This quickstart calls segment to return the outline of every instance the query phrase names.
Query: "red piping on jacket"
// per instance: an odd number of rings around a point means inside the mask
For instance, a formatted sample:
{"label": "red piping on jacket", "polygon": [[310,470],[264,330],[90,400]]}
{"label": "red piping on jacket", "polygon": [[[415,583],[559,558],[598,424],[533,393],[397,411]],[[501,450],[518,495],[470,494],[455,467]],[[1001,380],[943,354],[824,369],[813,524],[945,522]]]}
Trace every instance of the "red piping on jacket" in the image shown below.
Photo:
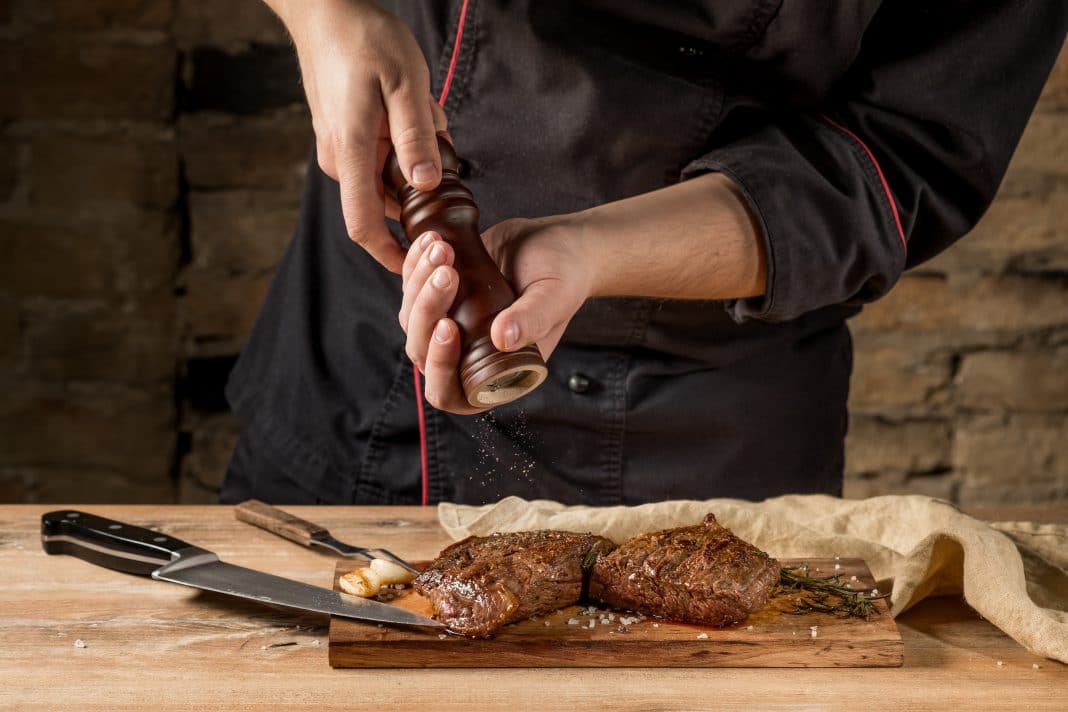
{"label": "red piping on jacket", "polygon": [[447,99],[454,76],[457,64],[459,52],[461,46],[466,17],[468,6],[468,0],[463,0],[458,21],[456,34],[449,65],[447,72],[438,101],[439,105],[443,107]]}
{"label": "red piping on jacket", "polygon": [[[417,367],[413,363],[413,380],[419,427],[420,445],[421,479],[421,506],[429,505],[428,444],[425,412],[423,402],[423,392],[421,375]],[[447,72],[438,101],[439,105],[443,107],[447,99],[455,73],[462,40],[468,6],[468,0],[463,0],[459,15],[455,39]]]}
{"label": "red piping on jacket", "polygon": [[884,173],[874,154],[863,140],[855,133],[844,126],[834,121],[826,115],[821,115],[822,120],[847,135],[859,145],[865,152],[875,168],[890,206],[896,227],[903,246],[907,253],[907,242],[895,201]]}
{"label": "red piping on jacket", "polygon": [[413,362],[413,376],[415,397],[418,417],[420,441],[421,483],[421,505],[426,507],[429,503],[428,453],[426,422],[422,396],[422,386],[420,372]]}

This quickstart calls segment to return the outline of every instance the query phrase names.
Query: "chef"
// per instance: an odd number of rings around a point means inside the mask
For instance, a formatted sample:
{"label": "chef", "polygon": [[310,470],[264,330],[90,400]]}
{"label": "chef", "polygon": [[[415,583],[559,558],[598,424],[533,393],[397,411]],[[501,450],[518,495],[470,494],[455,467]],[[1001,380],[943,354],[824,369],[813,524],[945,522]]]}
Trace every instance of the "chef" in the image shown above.
{"label": "chef", "polygon": [[[255,498],[278,503],[407,504],[445,500],[479,503],[510,495],[604,506],[676,498],[734,497],[756,499],[787,493],[841,493],[852,349],[846,320],[889,291],[904,271],[931,258],[970,230],[989,205],[1066,34],[1068,3],[973,0],[921,3],[862,0],[810,3],[769,0],[668,2],[490,0],[378,3],[367,0],[265,0],[288,26],[297,50],[317,138],[298,227],[227,389],[243,428],[223,489],[224,502]],[[447,315],[459,282],[450,246],[432,232],[404,241],[379,175],[390,148],[413,186],[429,191],[441,180],[438,131],[447,131],[463,160],[459,173],[480,204],[484,242],[520,296],[492,325],[493,342],[502,351],[536,343],[550,367],[546,383],[519,401],[481,413],[466,404],[457,379],[460,332]]]}

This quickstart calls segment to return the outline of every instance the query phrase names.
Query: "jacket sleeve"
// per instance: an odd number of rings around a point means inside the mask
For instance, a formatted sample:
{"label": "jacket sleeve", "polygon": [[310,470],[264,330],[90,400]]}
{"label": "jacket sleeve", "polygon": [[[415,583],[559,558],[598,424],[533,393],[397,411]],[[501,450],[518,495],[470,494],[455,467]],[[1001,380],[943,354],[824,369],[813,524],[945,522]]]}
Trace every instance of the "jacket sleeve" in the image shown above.
{"label": "jacket sleeve", "polygon": [[[764,297],[727,302],[732,318],[780,321],[832,304],[863,304],[885,295],[905,269],[933,257],[971,229],[991,202],[1063,41],[1068,20],[1068,1],[946,0],[931,3],[891,0],[873,15],[851,68],[823,101],[806,110],[748,109],[728,118],[713,138],[713,149],[684,168],[683,179],[709,171],[724,172],[739,185],[763,229],[768,261],[768,287]],[[790,38],[798,36],[806,3],[784,3],[755,50],[768,58],[820,50],[789,47]]]}

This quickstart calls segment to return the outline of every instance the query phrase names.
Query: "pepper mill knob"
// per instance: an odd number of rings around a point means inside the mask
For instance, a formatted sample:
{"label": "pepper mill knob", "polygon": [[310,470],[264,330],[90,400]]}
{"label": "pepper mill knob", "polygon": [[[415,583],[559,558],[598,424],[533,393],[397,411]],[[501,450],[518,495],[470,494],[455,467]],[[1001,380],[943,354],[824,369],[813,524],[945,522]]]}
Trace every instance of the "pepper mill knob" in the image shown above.
{"label": "pepper mill knob", "polygon": [[492,344],[490,327],[495,316],[515,301],[515,293],[486,250],[479,233],[479,210],[470,191],[463,185],[458,174],[459,160],[450,142],[439,134],[438,141],[442,162],[442,180],[435,189],[425,192],[413,188],[404,177],[394,152],[388,156],[383,171],[384,186],[400,206],[400,219],[410,243],[427,231],[435,231],[452,246],[455,255],[454,266],[459,276],[458,290],[449,314],[459,328],[461,336],[460,379],[468,403],[475,407],[497,406],[516,400],[539,386],[547,375],[547,368],[536,346],[529,345],[510,352],[501,352]]}

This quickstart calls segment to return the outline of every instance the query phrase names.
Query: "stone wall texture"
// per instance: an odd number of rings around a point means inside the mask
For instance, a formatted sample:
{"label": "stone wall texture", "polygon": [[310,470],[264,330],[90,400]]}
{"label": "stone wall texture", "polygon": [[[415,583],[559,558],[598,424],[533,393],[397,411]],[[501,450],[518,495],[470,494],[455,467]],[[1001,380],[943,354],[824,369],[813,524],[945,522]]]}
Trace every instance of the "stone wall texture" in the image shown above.
{"label": "stone wall texture", "polygon": [[[0,502],[213,502],[237,432],[221,392],[295,222],[311,133],[294,56],[283,29],[259,0],[0,0],[0,387]],[[976,230],[947,253],[905,276],[892,294],[853,321],[856,357],[847,452],[847,496],[915,492],[946,498],[966,505],[1068,502],[1068,56],[1066,51],[1054,71],[994,205]]]}

